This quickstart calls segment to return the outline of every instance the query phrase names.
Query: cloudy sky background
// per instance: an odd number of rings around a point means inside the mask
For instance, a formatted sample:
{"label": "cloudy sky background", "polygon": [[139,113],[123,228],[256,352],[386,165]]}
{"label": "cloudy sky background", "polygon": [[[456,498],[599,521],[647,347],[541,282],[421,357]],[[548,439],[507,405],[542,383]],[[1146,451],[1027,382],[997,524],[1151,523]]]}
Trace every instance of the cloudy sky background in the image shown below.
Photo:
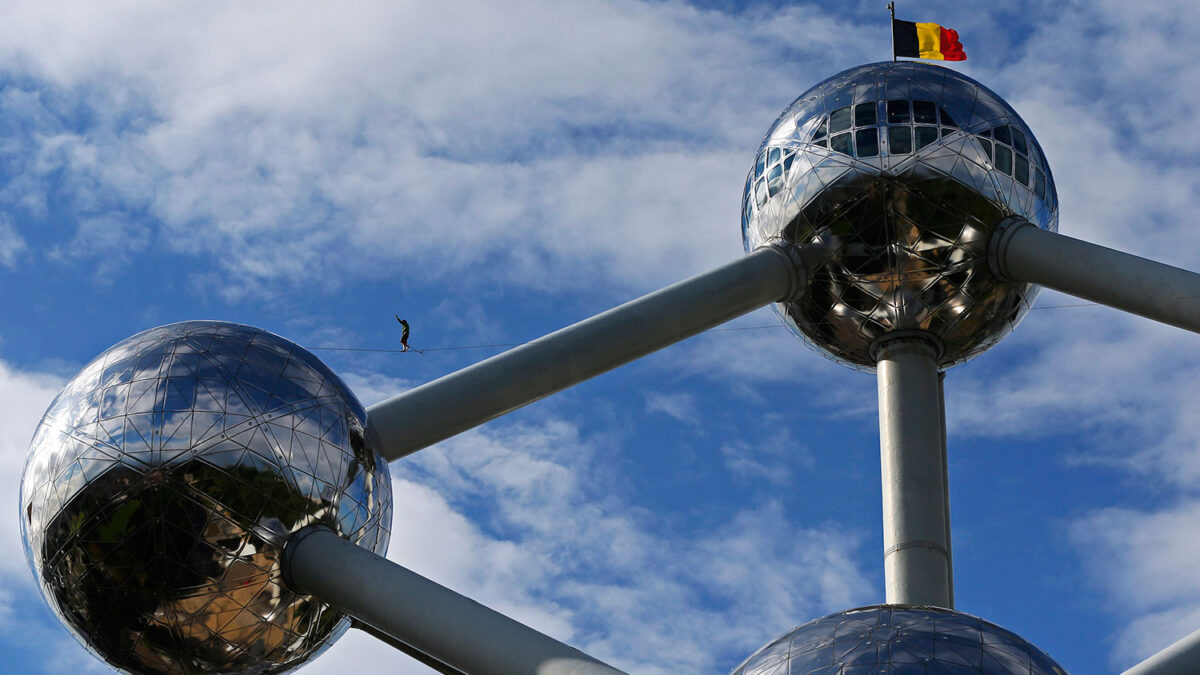
{"label": "cloudy sky background", "polygon": [[[100,350],[147,327],[185,319],[216,318],[257,325],[313,348],[370,403],[497,353],[497,347],[400,354],[320,350],[397,347],[396,312],[410,320],[417,348],[516,344],[739,256],[739,192],[763,132],[799,92],[846,67],[889,58],[885,3],[554,2],[316,3],[65,4],[11,1],[0,10],[0,501],[14,508],[0,523],[0,659],[16,673],[106,672],[61,629],[39,598],[20,548],[15,503],[28,439],[57,388]],[[824,614],[883,600],[875,380],[826,361],[789,337],[764,310],[681,344],[394,464],[397,504],[390,558],[636,674],[723,673],[782,631]],[[1046,292],[1021,328],[989,353],[950,372],[946,380],[958,608],[1016,630],[1076,673],[1117,672],[1200,626],[1200,427],[1196,336]],[[1193,124],[1200,94],[1200,5],[1182,0],[981,3],[942,1],[901,3],[899,16],[957,28],[971,60],[954,66],[1006,97],[1040,138],[1059,185],[1063,233],[1200,270],[1200,141]],[[373,640],[352,632],[304,672],[331,674],[382,663],[400,673],[429,672]]]}

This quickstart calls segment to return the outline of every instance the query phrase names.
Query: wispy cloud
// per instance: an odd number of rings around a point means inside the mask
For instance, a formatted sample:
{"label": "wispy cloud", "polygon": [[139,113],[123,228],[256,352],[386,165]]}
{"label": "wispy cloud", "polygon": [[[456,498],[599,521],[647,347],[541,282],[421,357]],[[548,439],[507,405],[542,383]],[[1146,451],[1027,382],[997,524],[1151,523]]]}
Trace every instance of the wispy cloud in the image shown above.
{"label": "wispy cloud", "polygon": [[[53,375],[21,371],[0,360],[0,503],[14,505],[19,502],[20,477],[33,431],[64,381]],[[0,576],[10,582],[25,581],[32,583],[27,563],[23,555],[0,556]],[[0,518],[0,538],[11,552],[19,551],[20,530],[14,513],[10,511]]]}
{"label": "wispy cloud", "polygon": [[646,411],[652,413],[661,413],[679,422],[689,425],[699,425],[701,418],[694,396],[688,393],[675,393],[651,392],[644,395]]}
{"label": "wispy cloud", "polygon": [[722,444],[720,452],[727,470],[737,478],[744,481],[760,481],[777,486],[787,485],[795,476],[796,468],[810,469],[815,466],[815,459],[807,448],[795,438],[781,420],[766,420],[763,426],[771,430],[762,437],[752,437],[748,440],[739,440]]}
{"label": "wispy cloud", "polygon": [[8,220],[7,218],[0,218],[0,266],[12,268],[16,265],[20,256],[27,251],[28,247],[24,239]]}
{"label": "wispy cloud", "polygon": [[1070,532],[1073,542],[1087,554],[1084,561],[1091,575],[1113,602],[1133,615],[1118,635],[1112,652],[1114,665],[1125,668],[1163,648],[1200,627],[1200,584],[1194,572],[1195,562],[1200,554],[1200,542],[1195,535],[1195,524],[1200,516],[1200,501],[1185,500],[1156,510],[1136,510],[1121,508],[1101,509],[1072,522]]}
{"label": "wispy cloud", "polygon": [[[397,508],[395,559],[485,602],[527,618],[532,625],[634,672],[707,672],[734,665],[770,635],[805,617],[858,602],[869,596],[870,586],[855,559],[862,534],[792,521],[775,502],[741,510],[712,532],[677,531],[657,520],[620,488],[600,458],[615,452],[602,441],[581,436],[575,425],[553,420],[537,426],[502,426],[486,432],[471,432],[396,464],[402,503],[416,497],[421,515],[408,520],[404,506]],[[446,532],[453,533],[445,546],[418,539],[424,536],[443,538]],[[457,513],[483,515],[476,529]]]}
{"label": "wispy cloud", "polygon": [[[212,6],[187,9],[188,17],[133,5],[121,12],[47,12],[39,2],[11,6],[0,63],[26,81],[24,111],[44,169],[18,175],[36,190],[54,175],[63,207],[97,219],[115,210],[145,213],[158,228],[156,240],[169,251],[215,256],[228,273],[223,291],[232,298],[315,276],[331,284],[348,274],[374,274],[419,260],[426,275],[448,275],[470,268],[477,282],[529,283],[533,269],[559,286],[583,278],[656,283],[724,261],[737,249],[737,187],[762,127],[794,93],[795,84],[760,72],[767,56],[802,49],[813,64],[826,62],[828,51],[819,36],[837,35],[839,20],[807,7],[731,15],[670,3],[492,4],[461,2],[434,8],[362,6],[306,12],[271,2],[251,10]],[[791,37],[803,26],[815,39],[798,46]],[[432,34],[453,35],[453,49],[427,37]]]}

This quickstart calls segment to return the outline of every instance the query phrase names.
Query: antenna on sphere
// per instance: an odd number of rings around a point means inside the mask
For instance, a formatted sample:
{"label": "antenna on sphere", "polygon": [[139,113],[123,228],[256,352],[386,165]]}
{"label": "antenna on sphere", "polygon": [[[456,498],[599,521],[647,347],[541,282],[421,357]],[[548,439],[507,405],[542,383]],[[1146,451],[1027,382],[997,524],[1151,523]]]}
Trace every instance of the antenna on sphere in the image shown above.
{"label": "antenna on sphere", "polygon": [[891,37],[891,41],[893,62],[899,61],[896,54],[895,27],[895,1],[887,3],[886,7],[889,11],[890,16],[889,31]]}

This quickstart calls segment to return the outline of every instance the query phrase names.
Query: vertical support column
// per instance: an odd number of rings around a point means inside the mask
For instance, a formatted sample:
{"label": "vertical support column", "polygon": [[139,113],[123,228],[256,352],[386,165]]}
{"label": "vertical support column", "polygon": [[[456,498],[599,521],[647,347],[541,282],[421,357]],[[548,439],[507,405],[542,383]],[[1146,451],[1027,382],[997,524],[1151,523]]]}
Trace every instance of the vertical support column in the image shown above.
{"label": "vertical support column", "polygon": [[948,468],[945,393],[944,383],[945,379],[945,371],[938,371],[938,389],[940,421],[941,460],[943,479],[943,494],[945,521],[945,538],[948,564],[947,565],[949,600],[948,608],[954,608],[955,600],[952,547],[949,489],[949,475]]}
{"label": "vertical support column", "polygon": [[919,333],[892,336],[876,347],[882,472],[886,599],[889,604],[929,605],[953,609],[952,567],[949,528],[949,509],[944,428],[944,408],[936,345],[931,337]]}

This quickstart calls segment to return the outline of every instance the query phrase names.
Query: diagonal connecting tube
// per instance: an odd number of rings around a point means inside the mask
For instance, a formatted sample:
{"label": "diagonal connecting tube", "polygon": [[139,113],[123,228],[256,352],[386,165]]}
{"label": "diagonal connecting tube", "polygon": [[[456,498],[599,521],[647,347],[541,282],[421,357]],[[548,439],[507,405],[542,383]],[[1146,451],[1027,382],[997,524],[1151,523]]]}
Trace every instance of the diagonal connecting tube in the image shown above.
{"label": "diagonal connecting tube", "polygon": [[325,527],[309,527],[293,535],[284,550],[284,577],[289,587],[317,597],[405,645],[405,651],[416,650],[425,662],[441,672],[475,675],[626,675],[574,648],[560,642],[350,542]]}
{"label": "diagonal connecting tube", "polygon": [[389,462],[425,447],[775,301],[784,301],[803,291],[806,281],[803,265],[795,249],[781,245],[760,248],[737,261],[647,295],[389,399],[368,408],[368,436]]}
{"label": "diagonal connecting tube", "polygon": [[1200,332],[1200,275],[1192,272],[1038,228],[1020,218],[1008,218],[998,227],[989,246],[989,261],[993,272],[1004,279],[1033,283],[1194,332]]}

